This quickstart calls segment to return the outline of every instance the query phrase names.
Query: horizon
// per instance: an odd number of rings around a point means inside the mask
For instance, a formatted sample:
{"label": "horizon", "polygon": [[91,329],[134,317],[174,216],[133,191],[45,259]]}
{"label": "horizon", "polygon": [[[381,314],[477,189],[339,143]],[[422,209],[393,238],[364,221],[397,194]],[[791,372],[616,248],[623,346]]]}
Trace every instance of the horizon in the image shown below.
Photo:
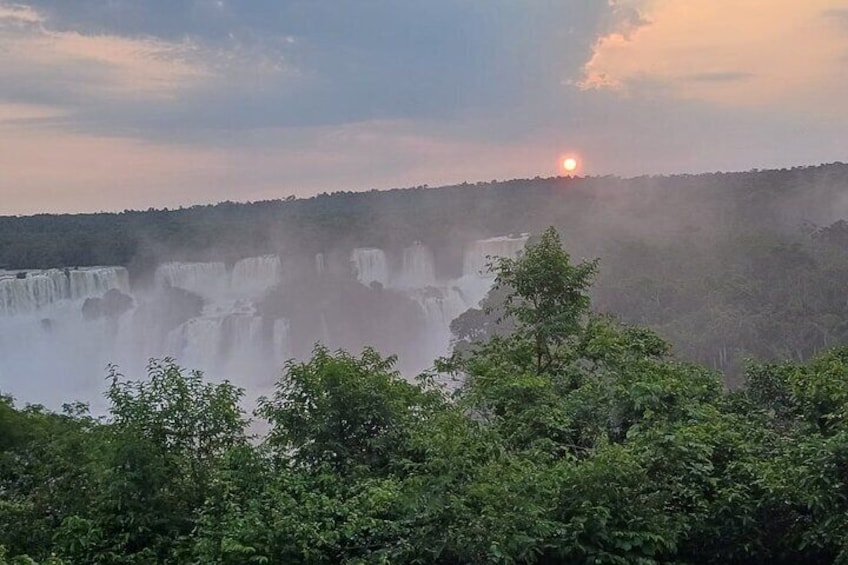
{"label": "horizon", "polygon": [[397,5],[386,1],[328,6],[296,0],[237,3],[228,0],[118,1],[0,0],[0,50],[10,55],[0,62],[0,197],[0,215],[177,207],[201,202],[265,200],[366,187],[449,185],[472,179],[530,178],[560,174],[564,156],[577,159],[577,174],[632,176],[705,171],[779,169],[795,164],[845,160],[847,121],[848,0],[698,0],[536,1],[526,3],[440,0],[422,5]]}
{"label": "horizon", "polygon": [[622,181],[630,181],[643,178],[672,179],[676,177],[743,174],[800,170],[834,166],[846,166],[848,163],[841,161],[830,161],[820,163],[791,165],[778,168],[752,168],[745,170],[711,170],[688,172],[647,173],[638,175],[592,174],[585,174],[521,177],[484,180],[467,180],[445,184],[433,185],[429,184],[372,188],[351,188],[317,192],[313,194],[297,196],[293,194],[258,200],[226,200],[183,203],[173,206],[138,208],[86,210],[69,212],[65,211],[25,213],[15,214],[0,214],[0,218],[22,218],[42,216],[77,216],[107,214],[170,212],[207,207],[213,207],[224,204],[247,205],[307,200],[340,194],[362,194],[378,192],[402,191],[419,189],[434,190],[459,187],[518,182],[527,182],[561,180],[567,179],[577,181],[610,178]]}

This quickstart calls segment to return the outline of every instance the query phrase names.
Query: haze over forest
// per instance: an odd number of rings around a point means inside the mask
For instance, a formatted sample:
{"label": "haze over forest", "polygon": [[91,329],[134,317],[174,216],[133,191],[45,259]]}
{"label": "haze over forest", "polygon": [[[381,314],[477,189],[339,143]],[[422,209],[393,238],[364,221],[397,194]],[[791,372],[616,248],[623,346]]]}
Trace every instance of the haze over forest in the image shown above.
{"label": "haze over forest", "polygon": [[[482,299],[491,282],[486,273],[487,256],[512,256],[523,247],[526,236],[556,225],[571,254],[600,260],[600,272],[592,293],[596,309],[651,328],[670,341],[677,356],[722,371],[729,386],[739,385],[744,359],[802,361],[848,339],[844,297],[848,165],[834,164],[774,171],[621,179],[613,177],[566,177],[363,193],[343,192],[306,199],[90,215],[48,215],[0,218],[0,265],[9,272],[0,287],[0,304],[5,310],[2,376],[5,388],[22,399],[58,406],[70,396],[95,403],[105,365],[112,362],[131,374],[140,374],[149,358],[170,355],[216,379],[228,378],[256,392],[271,385],[287,357],[307,358],[315,343],[356,351],[368,345],[399,357],[400,366],[409,377],[430,366],[460,336],[450,333],[450,322]],[[84,282],[74,291],[74,275]],[[71,276],[68,296],[61,290]]]}

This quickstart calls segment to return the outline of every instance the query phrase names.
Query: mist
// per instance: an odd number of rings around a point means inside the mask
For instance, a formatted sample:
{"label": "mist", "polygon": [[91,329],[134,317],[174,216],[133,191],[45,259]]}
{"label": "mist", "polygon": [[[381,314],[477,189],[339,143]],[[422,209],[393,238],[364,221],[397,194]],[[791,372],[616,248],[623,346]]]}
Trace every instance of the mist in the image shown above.
{"label": "mist", "polygon": [[394,253],[375,248],[341,248],[311,256],[294,254],[246,257],[229,264],[222,261],[193,262],[163,261],[151,270],[136,272],[133,278],[123,266],[0,271],[0,383],[4,392],[22,400],[55,408],[71,400],[88,401],[96,411],[103,407],[101,398],[107,366],[116,366],[121,373],[135,378],[143,375],[149,359],[169,357],[217,382],[227,378],[250,391],[252,397],[270,392],[288,359],[306,359],[318,342],[332,349],[360,350],[368,346],[399,357],[398,368],[410,377],[429,368],[436,357],[449,353],[450,321],[480,301],[493,281],[485,267],[489,256],[516,256],[528,238],[519,235],[471,242],[463,252],[463,264],[455,273],[436,270],[438,251],[417,242]]}
{"label": "mist", "polygon": [[[724,372],[728,384],[738,383],[744,359],[803,359],[848,337],[833,318],[846,308],[839,287],[845,262],[839,221],[847,217],[848,166],[837,164],[791,170],[626,179],[606,177],[540,179],[364,193],[341,193],[308,199],[108,215],[40,217],[52,224],[66,256],[105,266],[77,267],[79,263],[27,264],[28,258],[57,256],[43,246],[31,253],[39,218],[1,218],[8,243],[0,260],[8,269],[0,274],[0,389],[20,400],[56,407],[73,399],[101,405],[107,365],[114,364],[128,377],[142,377],[149,358],[170,357],[213,380],[229,379],[255,396],[269,392],[288,359],[307,359],[316,344],[356,352],[367,346],[398,357],[397,367],[408,379],[431,367],[434,359],[451,351],[450,321],[481,302],[494,281],[485,268],[490,257],[518,255],[530,235],[556,225],[574,259],[600,258],[600,273],[593,291],[595,309],[652,328],[671,341],[678,356]],[[91,234],[113,229],[122,236],[91,239]],[[806,296],[794,311],[784,306]]]}

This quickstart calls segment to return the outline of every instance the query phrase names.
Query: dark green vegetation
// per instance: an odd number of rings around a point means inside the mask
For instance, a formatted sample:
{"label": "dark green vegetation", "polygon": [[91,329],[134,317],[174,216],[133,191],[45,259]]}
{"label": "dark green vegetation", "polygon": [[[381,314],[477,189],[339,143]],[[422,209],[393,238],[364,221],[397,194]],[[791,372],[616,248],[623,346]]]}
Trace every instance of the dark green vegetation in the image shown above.
{"label": "dark green vegetation", "polygon": [[43,563],[645,563],[833,563],[848,560],[848,349],[832,349],[807,363],[751,364],[745,387],[728,393],[714,371],[669,359],[668,345],[653,333],[592,312],[588,293],[596,263],[573,263],[550,229],[519,258],[495,264],[498,285],[489,300],[510,331],[492,332],[491,322],[473,332],[466,317],[465,330],[479,341],[439,364],[441,371],[464,376],[461,387],[450,393],[431,376],[409,384],[393,371],[392,361],[368,349],[358,357],[317,348],[308,363],[290,363],[271,398],[260,399],[256,417],[268,426],[260,441],[251,440],[239,403],[242,392],[228,384],[211,385],[166,361],[152,365],[148,380],[132,383],[113,373],[107,394],[112,406],[108,419],[93,419],[77,404],[56,415],[35,407],[15,408],[9,398],[0,403],[0,564],[24,553]]}
{"label": "dark green vegetation", "polygon": [[549,179],[362,193],[339,193],[307,199],[195,207],[177,210],[64,216],[0,217],[0,269],[116,264],[128,266],[137,282],[159,260],[233,260],[265,253],[280,253],[287,273],[312,267],[314,252],[344,256],[353,246],[377,246],[388,250],[421,241],[437,251],[437,267],[443,275],[458,276],[464,244],[476,238],[514,232],[539,232],[551,224],[559,228],[569,249],[577,256],[600,257],[602,266],[592,294],[597,308],[631,323],[649,327],[671,342],[678,357],[719,369],[734,387],[743,381],[743,359],[807,361],[826,348],[848,344],[848,312],[843,281],[848,279],[848,225],[838,220],[848,217],[848,165],[836,164],[788,170],[672,177]]}

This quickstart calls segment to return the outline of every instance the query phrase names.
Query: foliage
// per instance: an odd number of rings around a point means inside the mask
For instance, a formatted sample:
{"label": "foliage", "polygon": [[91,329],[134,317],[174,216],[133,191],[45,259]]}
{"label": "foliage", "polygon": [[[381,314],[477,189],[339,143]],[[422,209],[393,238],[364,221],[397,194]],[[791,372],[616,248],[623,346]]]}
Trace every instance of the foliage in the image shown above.
{"label": "foliage", "polygon": [[551,370],[558,359],[558,350],[568,338],[577,334],[590,303],[588,291],[597,269],[597,261],[572,266],[568,255],[564,250],[558,234],[554,228],[548,228],[536,243],[529,245],[524,256],[518,259],[499,258],[494,269],[496,274],[495,288],[511,289],[503,304],[503,316],[515,321],[517,335],[533,340],[536,374]]}
{"label": "foliage", "polygon": [[260,400],[256,415],[267,430],[260,438],[249,436],[240,390],[227,383],[213,384],[167,360],[151,363],[147,380],[127,381],[113,369],[107,396],[112,406],[106,418],[94,419],[83,405],[70,405],[59,415],[37,406],[16,407],[10,398],[0,397],[0,563],[220,563],[606,563],[840,563],[848,560],[848,348],[830,349],[809,362],[749,363],[743,388],[728,392],[715,371],[674,359],[667,344],[652,332],[593,312],[587,294],[595,263],[572,264],[553,229],[530,243],[523,257],[494,265],[500,286],[489,298],[503,297],[504,327],[485,315],[464,319],[468,347],[438,365],[462,379],[454,392],[439,385],[441,374],[407,382],[394,368],[394,360],[367,348],[359,356],[316,347],[310,360],[289,362],[272,395]]}

